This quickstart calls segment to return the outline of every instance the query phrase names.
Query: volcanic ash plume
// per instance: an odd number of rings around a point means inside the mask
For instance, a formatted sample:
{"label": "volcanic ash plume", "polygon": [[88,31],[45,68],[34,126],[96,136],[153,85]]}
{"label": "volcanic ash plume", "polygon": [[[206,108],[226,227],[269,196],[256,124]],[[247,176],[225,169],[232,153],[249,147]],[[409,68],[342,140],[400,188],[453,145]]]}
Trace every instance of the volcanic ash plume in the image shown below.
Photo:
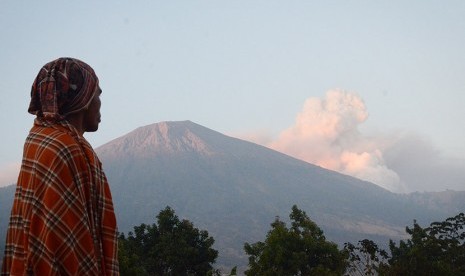
{"label": "volcanic ash plume", "polygon": [[373,139],[366,138],[359,132],[358,127],[369,117],[363,100],[356,94],[338,90],[327,91],[325,98],[311,98],[307,99],[301,112],[297,115],[295,124],[282,132],[276,140],[268,144],[269,147],[276,150],[317,165],[375,183],[389,190],[396,192],[404,192],[405,188],[400,183],[399,176],[392,170],[387,167],[383,158],[383,148]]}

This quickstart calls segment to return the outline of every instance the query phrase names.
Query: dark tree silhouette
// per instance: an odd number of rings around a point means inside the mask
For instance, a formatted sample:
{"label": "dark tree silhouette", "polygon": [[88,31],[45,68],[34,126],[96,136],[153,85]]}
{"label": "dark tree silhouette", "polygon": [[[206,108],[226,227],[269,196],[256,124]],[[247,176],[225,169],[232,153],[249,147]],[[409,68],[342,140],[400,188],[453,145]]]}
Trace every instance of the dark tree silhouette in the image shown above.
{"label": "dark tree silhouette", "polygon": [[413,228],[406,227],[406,232],[412,237],[405,241],[400,241],[398,246],[391,240],[389,245],[392,256],[389,260],[389,268],[383,273],[389,275],[465,275],[465,215],[461,213],[454,217],[451,217],[442,222],[432,222],[429,227],[423,228],[414,220]]}
{"label": "dark tree silhouette", "polygon": [[191,222],[187,220],[180,221],[173,209],[167,207],[157,215],[157,224],[148,225],[144,224],[134,227],[134,233],[130,232],[126,238],[123,233],[119,238],[119,258],[121,275],[206,275],[212,271],[212,265],[215,261],[219,252],[211,248],[215,240],[208,235],[208,231],[196,229]]}
{"label": "dark tree silhouette", "polygon": [[348,252],[349,256],[349,265],[347,269],[348,275],[358,275],[362,276],[371,275],[378,275],[381,270],[384,269],[387,264],[388,259],[388,255],[386,251],[379,248],[377,244],[371,240],[365,239],[360,241],[355,245],[348,243],[345,244],[344,249]]}
{"label": "dark tree silhouette", "polygon": [[252,244],[246,243],[244,247],[245,251],[249,257],[249,269],[244,273],[247,275],[342,275],[346,266],[346,256],[344,251],[339,251],[336,244],[327,241],[321,229],[308,217],[304,211],[300,210],[294,204],[290,217],[292,222],[290,228],[287,228],[285,223],[281,221],[277,218],[271,225],[271,229],[268,233],[265,241]]}

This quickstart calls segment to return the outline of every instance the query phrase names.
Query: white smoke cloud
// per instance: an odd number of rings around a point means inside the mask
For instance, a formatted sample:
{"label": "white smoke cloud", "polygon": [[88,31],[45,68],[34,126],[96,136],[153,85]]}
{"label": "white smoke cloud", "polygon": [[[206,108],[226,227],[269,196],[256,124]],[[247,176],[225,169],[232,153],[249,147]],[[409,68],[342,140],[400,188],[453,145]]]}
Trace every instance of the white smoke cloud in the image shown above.
{"label": "white smoke cloud", "polygon": [[0,167],[0,187],[11,185],[16,183],[20,168],[21,164],[19,163],[10,163],[4,165]]}
{"label": "white smoke cloud", "polygon": [[368,117],[367,109],[362,99],[356,94],[339,90],[327,91],[325,98],[311,98],[307,99],[301,112],[297,114],[295,123],[283,132],[275,139],[262,130],[251,135],[239,135],[243,139],[255,142],[311,163],[374,183],[391,191],[400,193],[422,191],[465,190],[465,158],[451,158],[445,155],[428,140],[421,136],[410,133],[400,132],[380,133],[368,136],[361,133],[358,128]]}
{"label": "white smoke cloud", "polygon": [[400,177],[401,181],[407,186],[409,191],[443,191],[447,189],[454,190],[465,190],[465,159],[461,158],[453,158],[443,154],[432,142],[417,134],[409,133],[399,133],[396,138],[391,139],[391,145],[386,148],[384,156],[386,163],[391,169],[395,170]]}
{"label": "white smoke cloud", "polygon": [[393,192],[407,192],[406,188],[400,180],[399,175],[387,166],[383,154],[385,149],[378,140],[366,137],[359,132],[358,128],[369,116],[364,102],[357,94],[339,90],[332,90],[327,92],[324,98],[311,98],[307,99],[301,112],[297,115],[295,124],[282,132],[277,139],[265,145],[271,148],[311,163],[365,180],[372,182]]}

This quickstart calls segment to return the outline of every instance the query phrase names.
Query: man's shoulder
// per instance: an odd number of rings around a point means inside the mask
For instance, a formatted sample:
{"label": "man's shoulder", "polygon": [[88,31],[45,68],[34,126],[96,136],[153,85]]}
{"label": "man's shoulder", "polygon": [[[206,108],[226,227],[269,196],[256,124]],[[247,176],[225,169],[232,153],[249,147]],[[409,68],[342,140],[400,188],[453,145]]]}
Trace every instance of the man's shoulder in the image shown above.
{"label": "man's shoulder", "polygon": [[71,132],[56,127],[40,126],[36,126],[32,128],[26,141],[24,155],[32,160],[33,160],[44,167],[50,167],[57,166],[51,164],[66,163],[73,164],[79,160],[83,159],[84,154],[81,147],[76,139]]}
{"label": "man's shoulder", "polygon": [[47,126],[34,126],[31,130],[28,136],[28,143],[35,143],[40,146],[48,147],[52,147],[65,148],[78,146],[78,143],[72,133],[64,128]]}

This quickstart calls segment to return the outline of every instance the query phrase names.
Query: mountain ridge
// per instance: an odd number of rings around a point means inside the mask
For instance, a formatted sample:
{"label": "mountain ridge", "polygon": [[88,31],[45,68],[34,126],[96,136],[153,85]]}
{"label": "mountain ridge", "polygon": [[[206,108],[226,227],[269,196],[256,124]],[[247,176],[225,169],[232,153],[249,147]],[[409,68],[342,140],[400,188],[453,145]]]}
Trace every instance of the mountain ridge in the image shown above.
{"label": "mountain ridge", "polygon": [[[216,241],[214,247],[221,251],[217,262],[220,267],[230,268],[236,265],[244,267],[248,261],[242,249],[243,243],[263,240],[271,222],[278,216],[285,221],[294,203],[307,213],[325,232],[327,238],[341,245],[345,242],[356,242],[363,238],[373,239],[382,246],[390,239],[396,240],[405,237],[405,226],[410,225],[414,219],[424,225],[455,215],[455,211],[465,210],[465,192],[446,191],[442,193],[415,193],[408,195],[392,193],[374,184],[319,167],[259,145],[225,135],[190,121],[159,122],[138,128],[97,148],[97,152],[102,162],[110,184],[120,232],[126,233],[141,223],[154,223],[157,213],[166,206],[172,207],[180,218],[188,219],[198,228],[207,230]],[[0,217],[8,217],[14,191],[12,187],[0,188],[0,213]],[[0,234],[5,234],[7,220],[1,219]]]}
{"label": "mountain ridge", "polygon": [[[314,221],[323,228],[329,239],[340,243],[365,238],[371,238],[379,241],[404,237],[404,229],[414,219],[428,223],[433,219],[439,219],[446,215],[439,210],[430,208],[425,215],[425,207],[410,202],[408,197],[390,192],[374,184],[319,167],[259,145],[228,136],[189,121],[176,122],[164,122],[141,127],[98,148],[97,152],[101,158],[115,194],[115,204],[123,232],[131,230],[131,226],[154,221],[155,212],[168,205],[175,209],[178,214],[207,229],[215,238],[220,249],[219,262],[223,265],[245,264],[246,259],[241,249],[244,242],[254,242],[263,238],[275,216],[286,218],[293,203],[306,211]],[[151,210],[152,214],[138,214],[134,210]],[[128,213],[120,210],[133,210]]]}

